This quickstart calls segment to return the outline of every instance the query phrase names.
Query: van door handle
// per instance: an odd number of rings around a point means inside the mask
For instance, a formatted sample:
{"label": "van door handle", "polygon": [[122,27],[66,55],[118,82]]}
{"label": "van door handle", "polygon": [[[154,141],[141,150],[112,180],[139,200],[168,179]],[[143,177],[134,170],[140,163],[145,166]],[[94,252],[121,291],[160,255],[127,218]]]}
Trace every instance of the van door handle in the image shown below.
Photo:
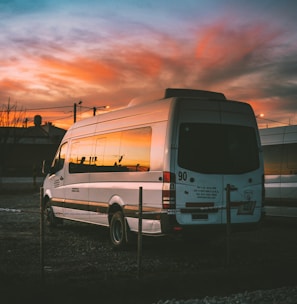
{"label": "van door handle", "polygon": [[63,176],[60,176],[60,179],[61,181],[64,180]]}

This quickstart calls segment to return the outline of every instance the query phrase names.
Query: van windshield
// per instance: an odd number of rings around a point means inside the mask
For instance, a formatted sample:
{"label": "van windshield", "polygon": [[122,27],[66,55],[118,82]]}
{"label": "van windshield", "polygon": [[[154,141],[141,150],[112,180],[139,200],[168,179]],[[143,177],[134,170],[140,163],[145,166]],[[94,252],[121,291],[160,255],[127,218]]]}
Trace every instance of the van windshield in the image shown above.
{"label": "van windshield", "polygon": [[251,127],[231,125],[196,123],[181,123],[179,132],[178,155],[178,165],[182,168],[201,173],[216,174],[235,174],[248,172],[257,169],[259,165],[258,149],[255,129]]}

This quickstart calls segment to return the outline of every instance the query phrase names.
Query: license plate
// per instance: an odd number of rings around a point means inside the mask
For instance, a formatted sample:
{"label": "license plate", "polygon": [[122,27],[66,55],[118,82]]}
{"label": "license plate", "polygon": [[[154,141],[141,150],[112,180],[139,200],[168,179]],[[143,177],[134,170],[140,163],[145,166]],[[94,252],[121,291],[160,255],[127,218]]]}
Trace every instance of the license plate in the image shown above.
{"label": "license plate", "polygon": [[208,218],[208,214],[192,214],[192,220],[207,220]]}
{"label": "license plate", "polygon": [[238,207],[238,211],[237,214],[240,215],[252,215],[254,212],[255,207],[256,203],[255,201],[246,201],[248,202],[244,202]]}

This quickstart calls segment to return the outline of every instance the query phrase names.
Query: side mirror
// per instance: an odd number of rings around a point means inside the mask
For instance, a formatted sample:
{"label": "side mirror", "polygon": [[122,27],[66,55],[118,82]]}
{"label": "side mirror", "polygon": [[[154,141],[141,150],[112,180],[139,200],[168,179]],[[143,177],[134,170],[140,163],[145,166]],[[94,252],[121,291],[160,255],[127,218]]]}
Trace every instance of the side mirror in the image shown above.
{"label": "side mirror", "polygon": [[48,175],[46,174],[50,173],[50,161],[46,160],[43,160],[42,165],[42,172],[44,175]]}

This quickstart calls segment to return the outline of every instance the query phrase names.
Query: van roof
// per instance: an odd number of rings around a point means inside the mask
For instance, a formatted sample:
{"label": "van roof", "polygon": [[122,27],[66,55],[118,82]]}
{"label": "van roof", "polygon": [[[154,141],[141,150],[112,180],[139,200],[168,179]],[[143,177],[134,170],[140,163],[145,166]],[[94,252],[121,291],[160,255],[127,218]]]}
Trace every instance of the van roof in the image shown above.
{"label": "van roof", "polygon": [[228,101],[231,105],[232,101],[226,99],[225,95],[221,93],[209,91],[191,89],[173,88],[167,88],[165,91],[165,96],[161,99],[157,99],[153,100],[149,99],[135,99],[130,102],[128,106],[103,113],[94,117],[90,117],[79,121],[72,125],[69,130],[77,129],[78,128],[100,122],[117,118],[124,116],[131,116],[138,114],[137,106],[144,107],[142,111],[144,114],[147,110],[147,108],[151,107],[158,102],[158,107],[154,107],[154,111],[158,111],[160,113],[165,117],[168,113],[169,110],[167,105],[176,98],[187,99],[193,99],[209,101]]}
{"label": "van roof", "polygon": [[207,98],[219,100],[226,100],[225,94],[216,92],[201,90],[190,89],[174,88],[168,88],[165,90],[165,94],[164,98],[178,97],[193,98]]}
{"label": "van roof", "polygon": [[261,140],[262,145],[269,145],[285,143],[296,143],[297,141],[297,125],[289,125],[287,126],[282,126],[267,128],[259,129]]}

